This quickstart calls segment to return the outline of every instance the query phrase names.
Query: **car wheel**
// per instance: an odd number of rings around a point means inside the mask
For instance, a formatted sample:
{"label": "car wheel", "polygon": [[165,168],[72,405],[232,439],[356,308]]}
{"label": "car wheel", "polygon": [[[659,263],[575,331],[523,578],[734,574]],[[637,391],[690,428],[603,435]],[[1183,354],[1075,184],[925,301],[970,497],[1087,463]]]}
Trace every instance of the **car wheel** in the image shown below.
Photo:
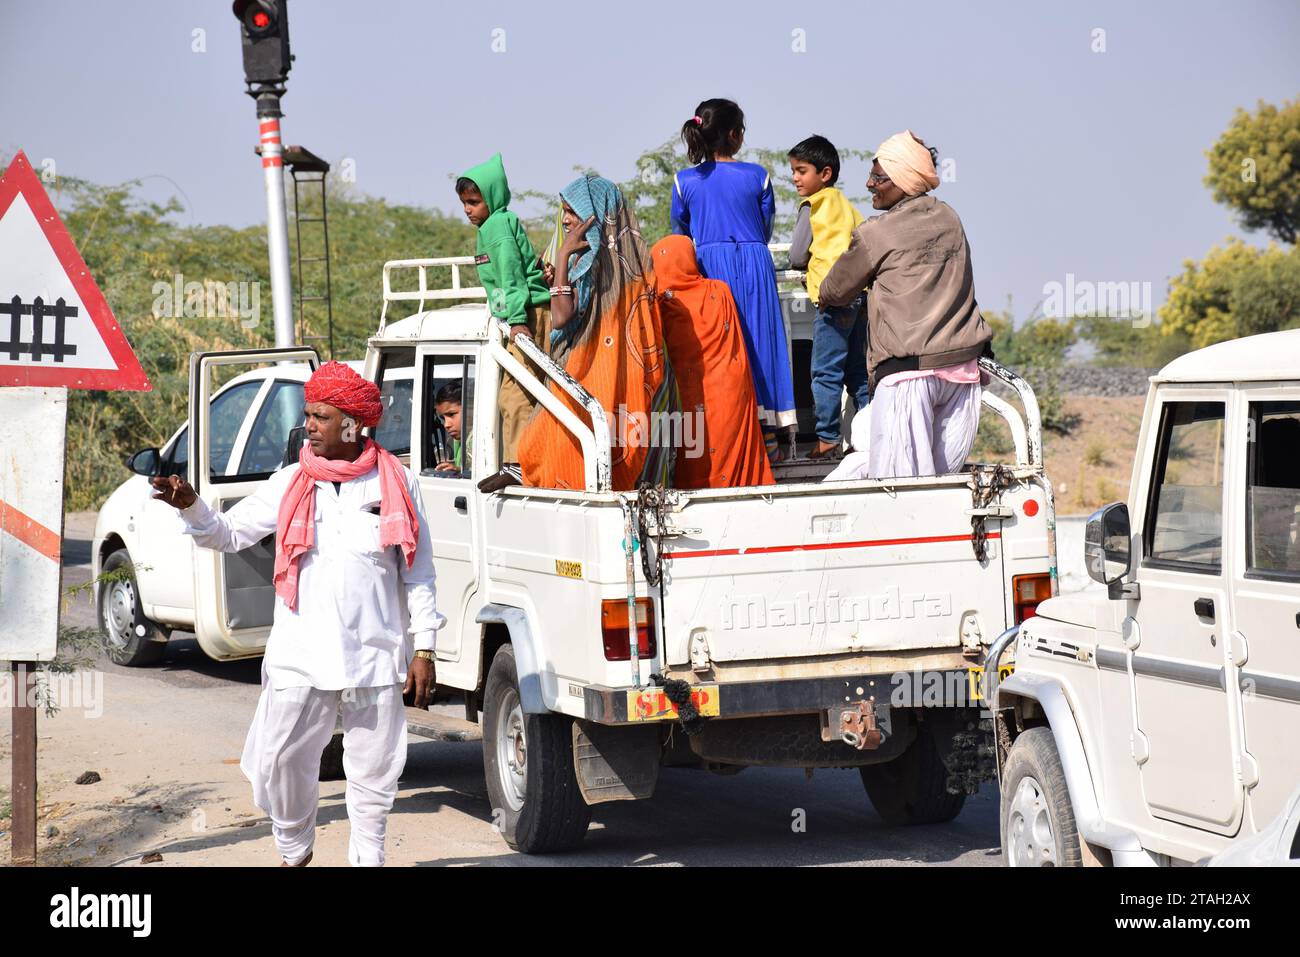
{"label": "car wheel", "polygon": [[523,712],[513,649],[508,643],[499,648],[490,667],[485,685],[483,750],[486,781],[494,822],[511,848],[526,853],[543,853],[570,849],[581,843],[590,823],[591,811],[582,796],[575,777],[572,747],[572,719],[561,714],[528,714]]}
{"label": "car wheel", "polygon": [[104,564],[97,590],[97,610],[101,627],[106,639],[106,650],[113,663],[129,667],[141,667],[154,664],[162,659],[168,636],[166,629],[145,617],[141,609],[134,566],[126,549],[118,549],[110,554]]}
{"label": "car wheel", "polygon": [[1051,731],[1046,727],[1036,727],[1027,730],[1016,739],[1006,758],[1001,791],[1001,832],[1004,860],[1008,866],[1023,867],[1082,866],[1081,842],[1075,821],[1063,770]]}
{"label": "car wheel", "polygon": [[944,823],[956,817],[964,807],[965,793],[952,794],[947,789],[948,771],[942,760],[933,735],[923,724],[911,745],[898,757],[885,763],[862,766],[859,770],[866,793],[874,808],[889,826],[898,826]]}

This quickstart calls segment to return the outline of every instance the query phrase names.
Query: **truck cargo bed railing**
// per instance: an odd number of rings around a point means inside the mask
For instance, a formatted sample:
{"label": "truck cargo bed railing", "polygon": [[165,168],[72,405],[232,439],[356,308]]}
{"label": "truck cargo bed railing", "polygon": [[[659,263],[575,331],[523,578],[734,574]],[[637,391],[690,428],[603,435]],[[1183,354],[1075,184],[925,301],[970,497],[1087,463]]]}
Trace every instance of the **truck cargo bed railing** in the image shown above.
{"label": "truck cargo bed railing", "polygon": [[[481,286],[464,287],[461,283],[460,268],[475,265],[475,259],[471,256],[460,256],[388,261],[383,266],[383,303],[378,333],[382,336],[386,323],[386,314],[390,302],[418,302],[418,312],[425,311],[425,301],[456,300],[487,300],[486,290]],[[394,290],[392,275],[395,270],[417,269],[419,285],[413,290]],[[428,283],[428,272],[429,268],[449,268],[451,272],[451,285],[447,288],[431,288]]]}

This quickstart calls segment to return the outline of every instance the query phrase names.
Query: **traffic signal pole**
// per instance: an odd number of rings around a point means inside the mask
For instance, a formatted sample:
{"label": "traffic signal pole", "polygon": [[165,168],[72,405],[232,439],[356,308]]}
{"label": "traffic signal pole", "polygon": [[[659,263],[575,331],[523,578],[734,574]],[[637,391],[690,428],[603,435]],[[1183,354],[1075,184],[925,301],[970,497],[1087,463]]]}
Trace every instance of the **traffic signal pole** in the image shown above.
{"label": "traffic signal pole", "polygon": [[286,91],[287,76],[292,64],[288,33],[287,0],[234,0],[231,11],[240,23],[246,92],[256,100],[259,129],[259,152],[262,162],[267,209],[267,231],[275,341],[277,347],[295,346],[289,247],[283,171],[283,149],[280,128],[280,100]]}
{"label": "traffic signal pole", "polygon": [[283,173],[282,144],[279,121],[281,116],[279,96],[273,93],[265,93],[257,97],[260,147],[267,207],[267,230],[275,340],[276,347],[295,346],[295,331],[293,319],[289,244]]}

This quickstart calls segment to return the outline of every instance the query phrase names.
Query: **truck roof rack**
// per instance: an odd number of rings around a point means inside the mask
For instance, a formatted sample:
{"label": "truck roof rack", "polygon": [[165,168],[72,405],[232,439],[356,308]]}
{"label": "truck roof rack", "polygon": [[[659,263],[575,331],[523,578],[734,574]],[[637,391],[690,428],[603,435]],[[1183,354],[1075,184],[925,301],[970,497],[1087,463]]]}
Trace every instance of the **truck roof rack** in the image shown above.
{"label": "truck roof rack", "polygon": [[[432,300],[487,300],[486,290],[481,286],[466,287],[461,285],[460,268],[467,266],[475,266],[475,259],[471,256],[461,256],[387,261],[383,268],[383,303],[378,333],[382,334],[386,325],[386,316],[390,302],[418,302],[418,312],[425,312],[425,302]],[[414,289],[398,290],[393,287],[392,275],[395,270],[404,270],[415,269],[418,274],[418,286]],[[433,288],[428,285],[428,268],[450,268],[451,274],[449,287]]]}

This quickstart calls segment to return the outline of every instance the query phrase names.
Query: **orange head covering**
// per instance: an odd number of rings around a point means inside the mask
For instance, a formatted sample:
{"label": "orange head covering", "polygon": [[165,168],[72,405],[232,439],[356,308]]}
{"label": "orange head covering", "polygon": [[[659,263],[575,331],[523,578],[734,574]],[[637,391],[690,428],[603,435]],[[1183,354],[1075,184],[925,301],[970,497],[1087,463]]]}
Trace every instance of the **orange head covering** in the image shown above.
{"label": "orange head covering", "polygon": [[340,362],[333,361],[323,364],[311,377],[304,387],[304,397],[306,402],[321,402],[336,407],[343,413],[355,419],[363,427],[373,427],[380,421],[383,411],[380,389],[374,384],[362,377],[350,367]]}
{"label": "orange head covering", "polygon": [[930,151],[909,129],[890,137],[881,144],[875,154],[874,159],[879,162],[886,175],[909,196],[920,195],[939,186],[939,181]]}
{"label": "orange head covering", "polygon": [[651,248],[651,260],[660,301],[660,309],[666,318],[680,318],[687,321],[711,305],[715,311],[722,306],[709,303],[717,300],[717,290],[700,272],[692,239],[681,235],[671,235],[662,239]]}

